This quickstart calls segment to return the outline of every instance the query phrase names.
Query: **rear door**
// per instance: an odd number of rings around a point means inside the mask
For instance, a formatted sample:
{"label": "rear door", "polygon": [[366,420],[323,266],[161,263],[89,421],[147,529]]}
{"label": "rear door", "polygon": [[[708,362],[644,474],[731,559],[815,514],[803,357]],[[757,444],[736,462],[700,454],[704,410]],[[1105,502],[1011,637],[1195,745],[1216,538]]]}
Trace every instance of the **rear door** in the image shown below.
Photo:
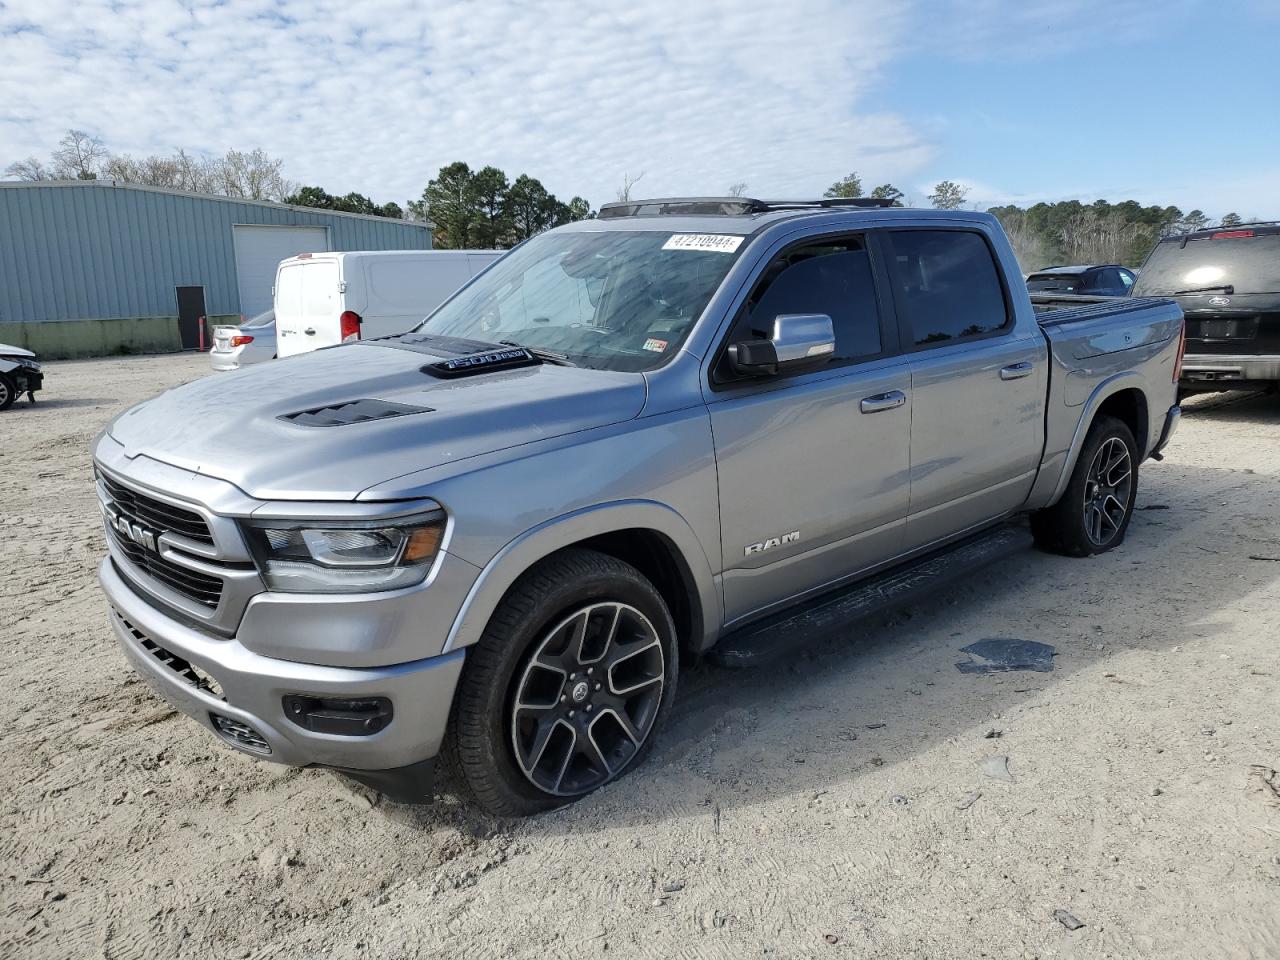
{"label": "rear door", "polygon": [[[899,553],[908,501],[908,462],[911,425],[910,369],[898,348],[891,312],[882,299],[883,275],[863,234],[808,238],[774,253],[760,274],[722,345],[706,393],[714,439],[721,509],[723,589],[727,623],[738,621],[832,585]],[[745,379],[732,375],[722,360],[727,344],[771,331],[774,316],[790,313],[825,313],[832,317],[836,338],[836,356],[822,369],[782,377]]]}
{"label": "rear door", "polygon": [[278,338],[277,353],[283,357],[305,352],[341,342],[340,323],[342,304],[339,283],[339,263],[335,258],[288,261],[281,265],[277,278],[275,305]]}
{"label": "rear door", "polygon": [[906,534],[906,547],[916,549],[982,525],[1019,508],[1029,494],[1043,446],[1043,403],[1048,349],[1038,328],[1022,332],[1015,326],[1012,302],[990,243],[979,230],[926,228],[889,231],[883,237],[902,339],[909,351],[912,407],[910,468],[911,492]]}

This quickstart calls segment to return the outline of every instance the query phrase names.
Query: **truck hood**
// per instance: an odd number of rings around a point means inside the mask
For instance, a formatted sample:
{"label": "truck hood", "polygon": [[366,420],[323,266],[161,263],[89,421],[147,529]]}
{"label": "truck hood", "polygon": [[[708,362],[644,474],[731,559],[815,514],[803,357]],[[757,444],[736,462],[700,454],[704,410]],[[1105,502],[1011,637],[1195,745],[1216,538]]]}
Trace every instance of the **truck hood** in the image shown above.
{"label": "truck hood", "polygon": [[[139,455],[231,482],[252,497],[270,500],[347,500],[369,487],[412,472],[537,441],[633,419],[640,414],[647,393],[643,376],[545,364],[439,380],[421,369],[443,357],[381,345],[354,343],[209,377],[176,387],[121,414],[107,429],[130,459]],[[331,415],[280,418],[362,399],[426,409],[383,418],[328,426],[308,425]],[[378,414],[382,403],[347,409]]]}

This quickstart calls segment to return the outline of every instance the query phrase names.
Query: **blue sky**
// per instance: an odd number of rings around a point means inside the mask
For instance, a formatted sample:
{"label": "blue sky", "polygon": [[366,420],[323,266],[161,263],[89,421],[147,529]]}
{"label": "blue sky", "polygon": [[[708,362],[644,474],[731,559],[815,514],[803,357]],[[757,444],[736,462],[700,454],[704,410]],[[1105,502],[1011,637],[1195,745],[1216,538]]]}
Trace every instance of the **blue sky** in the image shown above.
{"label": "blue sky", "polygon": [[971,205],[1065,199],[1126,199],[1280,218],[1280,0],[974,0],[946,3],[923,0],[682,0],[630,0],[625,4],[586,4],[555,0],[434,0],[199,0],[119,4],[106,0],[0,0],[0,167],[31,154],[44,157],[69,126],[97,133],[114,151],[136,153],[263,148],[285,160],[288,177],[337,192],[357,190],[382,201],[413,198],[440,165],[458,159],[538,176],[557,194],[607,202],[625,176],[643,173],[636,195],[719,193],[740,180],[757,196],[813,196],[847,171],[859,170],[867,186],[891,180],[919,203],[942,177],[968,185]]}

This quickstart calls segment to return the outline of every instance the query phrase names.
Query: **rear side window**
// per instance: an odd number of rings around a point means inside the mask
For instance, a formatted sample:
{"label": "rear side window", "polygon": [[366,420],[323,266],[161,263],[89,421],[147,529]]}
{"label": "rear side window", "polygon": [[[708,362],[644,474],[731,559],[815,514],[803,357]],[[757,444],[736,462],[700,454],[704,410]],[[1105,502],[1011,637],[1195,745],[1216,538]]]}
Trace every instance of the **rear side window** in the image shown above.
{"label": "rear side window", "polygon": [[1255,228],[1222,230],[1206,238],[1183,241],[1180,237],[1159,242],[1143,266],[1134,288],[1134,294],[1140,296],[1169,295],[1184,291],[1197,291],[1210,295],[1226,292],[1221,288],[1230,284],[1234,294],[1270,293],[1280,292],[1280,232],[1264,232]]}
{"label": "rear side window", "polygon": [[891,253],[889,258],[896,299],[909,324],[914,343],[920,345],[959,341],[989,334],[1004,328],[1009,320],[1006,300],[992,252],[982,236],[975,232],[919,230],[915,231],[891,231],[887,237]]}
{"label": "rear side window", "polygon": [[748,302],[746,315],[734,337],[739,340],[753,334],[766,338],[772,335],[774,319],[781,314],[825,314],[831,317],[836,340],[834,360],[853,360],[874,356],[882,352],[878,307],[870,259],[863,238],[843,238],[789,250],[769,265]]}

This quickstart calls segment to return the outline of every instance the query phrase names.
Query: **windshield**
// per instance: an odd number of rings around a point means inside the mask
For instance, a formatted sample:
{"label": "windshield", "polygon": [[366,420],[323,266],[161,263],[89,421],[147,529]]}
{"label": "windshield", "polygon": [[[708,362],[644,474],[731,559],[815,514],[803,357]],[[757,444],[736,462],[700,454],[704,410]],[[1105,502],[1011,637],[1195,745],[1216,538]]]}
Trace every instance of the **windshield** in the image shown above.
{"label": "windshield", "polygon": [[1167,295],[1186,290],[1204,290],[1208,293],[1220,292],[1220,286],[1231,285],[1235,294],[1280,292],[1280,233],[1255,234],[1252,230],[1223,231],[1236,236],[1219,239],[1193,239],[1184,243],[1178,238],[1160,241],[1139,275],[1134,291],[1135,296]]}
{"label": "windshield", "polygon": [[678,234],[645,231],[575,232],[551,232],[533,238],[504,257],[417,327],[416,332],[496,343],[506,342],[559,354],[577,366],[635,372],[655,368],[678,350],[736,257],[744,238],[739,236]]}

